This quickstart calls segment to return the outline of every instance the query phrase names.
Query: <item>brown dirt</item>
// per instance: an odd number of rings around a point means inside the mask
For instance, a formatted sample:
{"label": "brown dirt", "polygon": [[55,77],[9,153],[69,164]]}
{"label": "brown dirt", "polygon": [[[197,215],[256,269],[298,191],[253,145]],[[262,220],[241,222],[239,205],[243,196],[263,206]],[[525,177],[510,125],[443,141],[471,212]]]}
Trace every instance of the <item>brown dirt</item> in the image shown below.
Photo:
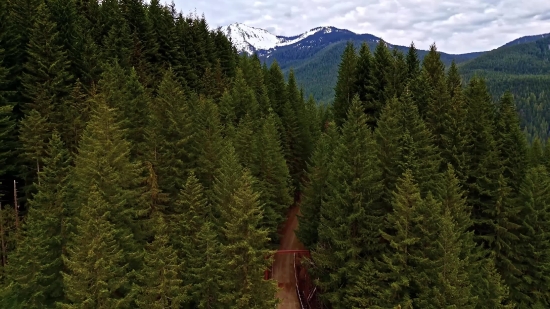
{"label": "brown dirt", "polygon": [[[279,290],[277,294],[281,301],[277,309],[300,309],[299,301],[296,291],[296,284],[294,270],[294,254],[276,254],[275,257],[272,269],[272,277],[278,282]],[[297,250],[304,249],[303,245],[298,240],[294,232],[297,228],[298,222],[296,215],[299,211],[299,207],[296,206],[290,209],[285,226],[282,231],[282,238],[279,250]]]}

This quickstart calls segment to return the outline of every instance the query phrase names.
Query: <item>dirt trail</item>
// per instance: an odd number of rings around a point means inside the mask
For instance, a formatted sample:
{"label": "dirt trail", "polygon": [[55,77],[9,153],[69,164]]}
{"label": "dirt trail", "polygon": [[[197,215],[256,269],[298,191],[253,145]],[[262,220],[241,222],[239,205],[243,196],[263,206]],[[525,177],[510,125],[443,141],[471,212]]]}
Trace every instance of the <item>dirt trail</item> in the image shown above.
{"label": "dirt trail", "polygon": [[[294,270],[294,254],[276,254],[272,269],[272,276],[278,283],[280,289],[277,296],[282,300],[277,309],[300,309],[299,301],[296,291],[296,284]],[[298,226],[298,221],[296,216],[299,212],[299,207],[295,206],[289,211],[286,223],[284,229],[279,250],[299,250],[304,248],[297,238],[294,232]]]}

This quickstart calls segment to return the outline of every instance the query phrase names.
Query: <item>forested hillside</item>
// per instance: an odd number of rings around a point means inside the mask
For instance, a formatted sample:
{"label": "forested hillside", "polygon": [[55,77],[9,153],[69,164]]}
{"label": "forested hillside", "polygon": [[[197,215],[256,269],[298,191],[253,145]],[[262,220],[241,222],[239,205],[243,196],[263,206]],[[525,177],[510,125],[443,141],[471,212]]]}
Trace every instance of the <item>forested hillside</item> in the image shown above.
{"label": "forested hillside", "polygon": [[463,84],[456,65],[452,64],[447,72],[434,45],[421,64],[417,52],[412,47],[407,54],[393,54],[381,43],[372,53],[365,43],[358,54],[350,43],[342,56],[333,108],[334,121],[327,124],[313,153],[307,174],[297,236],[311,251],[310,272],[321,292],[320,298],[328,308],[546,308],[550,305],[550,285],[547,268],[550,261],[550,219],[549,169],[550,148],[536,144],[530,149],[520,127],[513,96],[507,92],[495,103],[484,80],[476,77]]}
{"label": "forested hillside", "polygon": [[277,282],[265,279],[287,210],[293,205],[301,208],[297,236],[311,252],[311,259],[304,261],[325,308],[546,308],[550,306],[550,173],[550,143],[529,146],[521,129],[512,94],[507,93],[494,102],[485,81],[477,76],[464,85],[455,64],[448,71],[434,45],[422,61],[414,46],[404,54],[379,43],[372,52],[368,46],[347,45],[339,66],[333,106],[320,105],[299,88],[292,70],[287,81],[276,62],[267,68],[257,57],[240,56],[222,32],[210,30],[204,17],[186,16],[154,0],[147,4],[139,0],[16,0],[0,2],[0,174],[1,178],[0,229],[0,308],[274,308],[277,304]]}
{"label": "forested hillside", "polygon": [[548,96],[548,90],[550,86],[550,38],[537,36],[538,40],[532,40],[527,43],[506,46],[487,53],[474,60],[465,63],[460,66],[460,70],[465,79],[476,75],[484,77],[492,94],[496,98],[509,89],[514,94],[521,117],[521,124],[525,129],[530,141],[538,138],[544,141],[549,137],[550,109],[550,100]]}
{"label": "forested hillside", "polygon": [[306,162],[321,129],[321,114],[312,100],[305,100],[292,77],[286,83],[278,66],[262,67],[258,59],[238,56],[235,49],[222,33],[210,30],[205,18],[181,15],[173,6],[165,6],[154,0],[147,5],[140,0],[77,1],[73,0],[0,1],[0,121],[2,194],[0,216],[0,308],[274,308],[277,283],[262,278],[270,262],[269,256],[278,241],[277,230],[298,192]]}
{"label": "forested hillside", "polygon": [[[269,53],[269,57],[260,57],[260,59],[265,61],[268,65],[276,60],[287,76],[291,69],[293,69],[300,86],[302,86],[307,93],[312,93],[314,97],[317,101],[328,103],[332,101],[334,96],[334,85],[336,84],[338,67],[341,56],[346,47],[347,43],[352,42],[358,51],[362,43],[366,42],[373,51],[380,39],[371,35],[344,35],[327,40],[323,40],[312,48],[304,48],[292,45],[277,48],[277,50]],[[457,64],[477,57],[483,53],[472,53],[455,55],[444,53],[440,53],[442,61],[449,66],[454,60]],[[390,44],[390,49],[395,49],[402,52],[407,52],[408,47]],[[429,52],[425,50],[418,50],[418,54],[421,60]]]}

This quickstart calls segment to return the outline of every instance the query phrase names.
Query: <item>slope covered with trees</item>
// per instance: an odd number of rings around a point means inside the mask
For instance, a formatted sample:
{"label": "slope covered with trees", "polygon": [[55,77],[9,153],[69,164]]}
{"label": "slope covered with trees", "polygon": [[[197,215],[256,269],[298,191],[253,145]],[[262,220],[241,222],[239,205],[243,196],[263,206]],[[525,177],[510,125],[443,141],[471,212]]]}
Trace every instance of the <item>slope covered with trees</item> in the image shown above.
{"label": "slope covered with trees", "polygon": [[0,153],[1,202],[0,213],[0,308],[272,308],[277,303],[275,282],[263,278],[272,251],[278,244],[278,230],[301,189],[304,168],[321,129],[321,111],[312,100],[306,100],[292,77],[286,82],[278,66],[264,67],[257,58],[241,57],[221,31],[211,31],[204,17],[183,14],[154,0],[147,4],[141,0],[80,1],[70,0],[2,1],[0,9]]}
{"label": "slope covered with trees", "polygon": [[519,125],[512,94],[504,95],[495,103],[484,80],[475,76],[464,86],[455,64],[448,71],[434,45],[422,61],[414,46],[405,53],[390,50],[382,41],[374,47],[347,45],[339,67],[333,106],[318,105],[299,88],[293,70],[286,77],[277,63],[266,66],[256,57],[240,56],[221,32],[210,30],[204,17],[185,16],[155,0],[147,4],[139,0],[78,1],[74,0],[18,0],[0,3],[0,194],[0,308],[274,308],[278,284],[263,277],[279,240],[279,229],[290,205],[301,204],[298,237],[311,251],[310,275],[318,286],[322,302],[329,308],[512,308],[544,308],[550,306],[550,285],[547,271],[550,263],[549,173],[550,149],[535,142],[530,148]]}
{"label": "slope covered with trees", "polygon": [[447,71],[434,45],[421,62],[413,46],[406,55],[390,51],[384,44],[379,44],[372,53],[366,44],[362,46],[358,54],[350,43],[341,58],[332,111],[333,121],[328,122],[314,151],[308,170],[297,236],[311,251],[310,272],[320,290],[320,299],[329,308],[547,308],[550,304],[550,285],[547,281],[547,219],[544,213],[550,211],[550,204],[546,202],[548,174],[548,152],[535,144],[529,147],[518,116],[512,94],[507,93],[494,102],[484,79],[475,76],[464,85],[454,62]]}

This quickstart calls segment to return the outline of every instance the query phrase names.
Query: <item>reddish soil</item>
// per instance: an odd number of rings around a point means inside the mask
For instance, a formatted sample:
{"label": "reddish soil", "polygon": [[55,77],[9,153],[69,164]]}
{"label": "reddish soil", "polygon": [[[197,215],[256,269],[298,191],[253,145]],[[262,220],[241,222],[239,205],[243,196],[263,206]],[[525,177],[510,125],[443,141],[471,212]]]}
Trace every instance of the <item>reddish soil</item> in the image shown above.
{"label": "reddish soil", "polygon": [[[277,295],[281,301],[277,309],[300,309],[299,301],[296,290],[296,283],[294,271],[294,254],[276,254],[272,269],[272,278],[276,280],[280,289]],[[305,248],[303,246],[298,240],[294,232],[298,226],[298,221],[296,215],[299,211],[299,207],[295,206],[289,211],[286,223],[282,231],[282,238],[279,250],[300,250]]]}

